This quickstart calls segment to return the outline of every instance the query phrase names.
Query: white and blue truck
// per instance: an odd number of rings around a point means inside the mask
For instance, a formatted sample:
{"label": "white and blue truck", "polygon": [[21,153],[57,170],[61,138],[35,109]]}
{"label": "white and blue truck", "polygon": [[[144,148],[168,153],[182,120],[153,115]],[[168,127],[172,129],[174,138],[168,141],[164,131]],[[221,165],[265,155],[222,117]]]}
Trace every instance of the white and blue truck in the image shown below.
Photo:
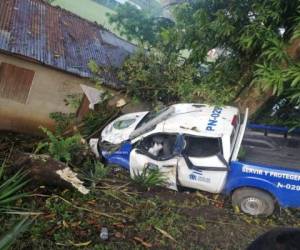
{"label": "white and blue truck", "polygon": [[277,205],[284,207],[300,208],[300,137],[296,134],[288,134],[285,128],[256,125],[247,125],[248,109],[243,116],[238,109],[230,106],[218,107],[202,104],[184,103],[173,105],[159,111],[141,112],[122,115],[104,128],[100,138],[94,138],[90,140],[90,145],[94,153],[105,160],[109,164],[118,165],[128,170],[132,177],[138,174],[146,168],[157,168],[165,177],[169,188],[177,190],[179,186],[214,193],[221,193],[231,196],[233,205],[239,207],[241,211],[251,215],[271,215]]}

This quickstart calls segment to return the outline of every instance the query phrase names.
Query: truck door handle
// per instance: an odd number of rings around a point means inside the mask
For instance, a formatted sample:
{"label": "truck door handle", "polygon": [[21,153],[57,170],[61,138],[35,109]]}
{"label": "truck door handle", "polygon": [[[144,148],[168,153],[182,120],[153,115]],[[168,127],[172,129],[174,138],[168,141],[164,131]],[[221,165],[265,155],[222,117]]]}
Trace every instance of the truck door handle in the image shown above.
{"label": "truck door handle", "polygon": [[228,171],[228,168],[224,167],[214,167],[198,166],[194,165],[193,164],[192,169],[206,171]]}
{"label": "truck door handle", "polygon": [[168,168],[172,168],[176,165],[164,165],[161,167]]}

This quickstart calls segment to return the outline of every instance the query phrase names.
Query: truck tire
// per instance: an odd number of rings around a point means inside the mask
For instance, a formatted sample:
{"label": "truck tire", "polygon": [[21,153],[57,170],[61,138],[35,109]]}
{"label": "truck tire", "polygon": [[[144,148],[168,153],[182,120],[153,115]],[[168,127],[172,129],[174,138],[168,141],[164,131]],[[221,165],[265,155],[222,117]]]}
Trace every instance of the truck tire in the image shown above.
{"label": "truck tire", "polygon": [[247,214],[253,215],[256,216],[260,215],[263,216],[268,216],[272,214],[275,208],[275,202],[272,196],[268,193],[264,191],[254,188],[240,188],[236,190],[235,190],[232,195],[232,204],[234,207],[238,206],[241,211]]}

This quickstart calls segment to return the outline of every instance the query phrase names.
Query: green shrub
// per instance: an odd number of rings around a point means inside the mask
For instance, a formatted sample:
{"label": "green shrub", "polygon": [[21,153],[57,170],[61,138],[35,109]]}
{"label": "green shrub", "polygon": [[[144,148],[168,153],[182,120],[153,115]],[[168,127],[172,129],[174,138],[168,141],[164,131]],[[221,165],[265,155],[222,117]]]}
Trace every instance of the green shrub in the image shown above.
{"label": "green shrub", "polygon": [[63,137],[54,135],[52,132],[45,128],[41,127],[44,133],[48,136],[49,142],[44,143],[40,143],[37,148],[36,153],[42,149],[42,148],[46,148],[48,152],[54,159],[65,162],[69,162],[72,160],[72,156],[78,152],[79,150],[83,148],[83,146],[81,142],[82,137],[78,134],[74,135],[70,137],[64,138]]}
{"label": "green shrub", "polygon": [[100,180],[106,177],[110,173],[111,169],[109,167],[103,166],[105,165],[98,161],[95,161],[94,164],[94,169],[93,178],[97,180]]}
{"label": "green shrub", "polygon": [[134,183],[144,188],[149,188],[157,186],[164,186],[166,183],[166,179],[164,175],[158,170],[160,169],[154,169],[144,168],[142,172],[138,173],[135,173],[133,178],[132,179],[133,183]]}
{"label": "green shrub", "polygon": [[66,96],[65,100],[64,100],[66,105],[70,107],[72,109],[76,111],[80,106],[83,96],[83,94],[81,93],[77,94],[70,94]]}
{"label": "green shrub", "polygon": [[52,112],[54,113],[50,113],[49,117],[53,120],[54,120],[56,124],[55,129],[55,133],[59,135],[61,134],[67,129],[74,123],[75,119],[76,118],[74,113],[68,113],[56,112]]}
{"label": "green shrub", "polygon": [[104,166],[104,164],[97,160],[92,159],[88,159],[84,164],[83,169],[85,169],[87,170],[84,174],[83,178],[89,181],[91,181],[92,185],[94,186],[100,181],[107,177],[111,170],[111,168]]}
{"label": "green shrub", "polygon": [[104,103],[98,105],[97,107],[97,111],[94,111],[90,110],[88,114],[84,117],[83,121],[83,125],[80,129],[81,134],[86,137],[87,137],[94,133],[102,127],[112,116],[116,114],[116,109],[111,107],[108,110],[106,102],[102,102]]}

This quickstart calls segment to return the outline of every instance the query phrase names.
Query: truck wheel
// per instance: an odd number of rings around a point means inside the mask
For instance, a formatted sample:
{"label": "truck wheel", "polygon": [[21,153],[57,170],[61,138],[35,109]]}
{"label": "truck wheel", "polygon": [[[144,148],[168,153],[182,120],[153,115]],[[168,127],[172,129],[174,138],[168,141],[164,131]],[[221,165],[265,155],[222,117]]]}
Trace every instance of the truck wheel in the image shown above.
{"label": "truck wheel", "polygon": [[272,214],[274,210],[275,206],[275,202],[272,196],[266,192],[258,189],[252,188],[242,188],[235,190],[233,194],[232,195],[232,203],[234,207],[238,206],[242,212],[252,215],[257,216],[257,215],[268,216]]}

